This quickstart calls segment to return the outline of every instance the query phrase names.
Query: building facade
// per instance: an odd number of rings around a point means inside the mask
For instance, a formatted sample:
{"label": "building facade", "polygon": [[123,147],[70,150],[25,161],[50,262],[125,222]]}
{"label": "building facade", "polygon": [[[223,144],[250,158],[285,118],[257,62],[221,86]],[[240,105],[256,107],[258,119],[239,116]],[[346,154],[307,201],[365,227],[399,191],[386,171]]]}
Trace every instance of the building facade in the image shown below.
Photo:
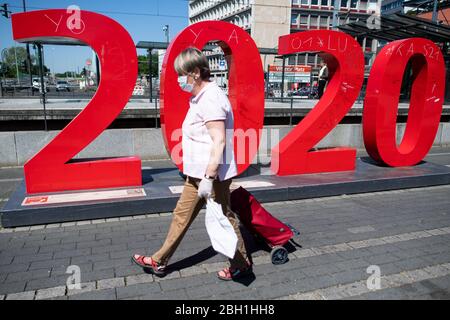
{"label": "building facade", "polygon": [[[332,21],[333,23],[334,0],[292,0],[291,19],[290,33],[308,30],[333,29]],[[341,0],[341,4],[336,23],[338,25],[359,21],[366,21],[372,15],[379,14],[380,1],[360,0]],[[318,61],[318,54],[313,55],[303,54],[299,57],[294,57],[298,60],[300,58],[301,63],[317,67]],[[358,39],[363,48],[364,52],[376,52],[377,42],[366,38],[362,39]],[[293,56],[289,64],[293,64]],[[370,62],[366,60],[366,65]]]}
{"label": "building facade", "polygon": [[381,14],[383,15],[387,15],[395,13],[403,13],[403,8],[404,0],[383,0],[381,6]]}
{"label": "building facade", "polygon": [[[258,48],[265,48],[276,49],[278,45],[278,38],[286,34],[308,30],[333,29],[333,15],[335,0],[190,0],[189,5],[189,24],[207,20],[218,20],[230,22],[242,28],[250,34]],[[381,0],[342,0],[337,21],[338,25],[361,20],[365,21],[370,15],[380,14]],[[311,81],[308,85],[313,84],[320,61],[318,54],[300,53],[285,60],[285,65],[310,66],[312,71]],[[220,49],[208,53],[212,73],[219,84],[226,84],[226,72],[227,68],[223,59]],[[282,61],[274,55],[261,55],[261,60],[266,72],[270,72],[270,66],[282,66]],[[377,42],[367,39],[358,39],[366,53],[375,53],[377,48]],[[285,89],[289,89],[292,84],[285,82]],[[370,64],[372,59],[366,59],[366,64]],[[307,85],[299,82],[300,86]]]}
{"label": "building facade", "polygon": [[[189,2],[189,23],[191,24],[202,21],[209,20],[218,20],[230,22],[240,27],[249,33],[259,48],[276,48],[278,44],[278,37],[290,33],[291,8],[291,0],[194,0]],[[227,86],[227,67],[220,48],[211,52],[205,52],[208,56],[212,73],[219,85]],[[274,63],[274,55],[261,55],[262,63],[264,66]]]}

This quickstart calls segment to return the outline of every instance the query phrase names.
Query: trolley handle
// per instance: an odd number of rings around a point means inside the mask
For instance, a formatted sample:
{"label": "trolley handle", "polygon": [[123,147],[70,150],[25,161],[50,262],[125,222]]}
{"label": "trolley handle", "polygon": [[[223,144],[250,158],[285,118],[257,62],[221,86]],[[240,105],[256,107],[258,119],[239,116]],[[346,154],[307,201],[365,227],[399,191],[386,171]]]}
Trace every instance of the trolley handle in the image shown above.
{"label": "trolley handle", "polygon": [[295,235],[295,236],[299,237],[297,236],[300,236],[300,233],[296,228],[289,224],[285,223],[286,225],[287,226],[288,226]]}

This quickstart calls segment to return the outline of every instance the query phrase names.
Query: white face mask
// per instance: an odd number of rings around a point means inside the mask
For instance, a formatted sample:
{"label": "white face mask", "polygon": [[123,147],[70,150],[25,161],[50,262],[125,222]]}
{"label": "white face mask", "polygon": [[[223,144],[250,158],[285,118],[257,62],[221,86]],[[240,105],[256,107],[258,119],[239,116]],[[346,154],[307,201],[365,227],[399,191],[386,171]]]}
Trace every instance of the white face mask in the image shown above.
{"label": "white face mask", "polygon": [[179,76],[178,78],[178,82],[182,90],[188,92],[192,92],[193,88],[193,84],[191,84],[187,83],[187,76]]}

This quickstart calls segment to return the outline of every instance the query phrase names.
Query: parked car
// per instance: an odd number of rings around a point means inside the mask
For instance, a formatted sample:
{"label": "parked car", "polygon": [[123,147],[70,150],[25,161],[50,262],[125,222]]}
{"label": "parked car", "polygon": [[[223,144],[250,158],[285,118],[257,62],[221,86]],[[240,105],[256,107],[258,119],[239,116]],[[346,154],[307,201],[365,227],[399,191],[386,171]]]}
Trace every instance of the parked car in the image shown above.
{"label": "parked car", "polygon": [[56,87],[56,91],[68,91],[69,93],[70,89],[70,86],[68,82],[67,81],[59,80],[58,82],[57,80]]}
{"label": "parked car", "polygon": [[318,99],[318,87],[316,86],[314,86],[312,90],[312,92],[310,96],[311,99]]}
{"label": "parked car", "polygon": [[288,92],[288,96],[308,96],[310,93],[310,89],[308,87],[304,87],[297,90],[293,91],[289,93]]}

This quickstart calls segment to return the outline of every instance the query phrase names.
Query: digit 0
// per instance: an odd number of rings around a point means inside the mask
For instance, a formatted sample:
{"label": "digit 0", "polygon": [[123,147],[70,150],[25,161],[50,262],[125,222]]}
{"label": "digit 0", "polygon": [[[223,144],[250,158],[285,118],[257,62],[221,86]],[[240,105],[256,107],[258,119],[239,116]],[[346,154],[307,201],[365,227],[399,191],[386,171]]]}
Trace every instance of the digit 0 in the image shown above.
{"label": "digit 0", "polygon": [[86,107],[49,143],[24,164],[26,187],[28,193],[35,193],[82,189],[93,189],[141,185],[141,160],[137,157],[113,158],[100,160],[78,161],[70,160],[88,145],[110,125],[123,109],[132,93],[137,76],[137,59],[135,46],[127,31],[119,24],[110,18],[92,12],[80,11],[82,30],[70,30],[66,21],[70,16],[64,9],[55,9],[13,14],[12,19],[13,36],[16,41],[27,41],[31,40],[38,42],[47,38],[65,38],[76,39],[91,46],[99,57],[102,77],[96,94]]}
{"label": "digit 0", "polygon": [[[369,155],[378,162],[391,166],[413,166],[422,160],[431,148],[437,132],[443,107],[445,79],[445,68],[442,54],[439,49],[432,41],[421,38],[412,38],[392,42],[384,47],[378,55],[373,65],[367,86],[363,115],[363,134],[365,146]],[[410,105],[406,127],[401,143],[397,146],[396,138],[397,114],[400,90],[405,69],[410,60],[412,67],[412,82]]]}
{"label": "digit 0", "polygon": [[[177,82],[177,74],[174,68],[174,60],[183,50],[190,46],[194,46],[201,50],[208,42],[216,40],[230,63],[228,65],[229,76],[228,83],[228,93],[234,116],[234,151],[238,174],[242,173],[250,164],[257,152],[264,119],[264,75],[260,56],[257,47],[250,35],[241,28],[230,23],[219,21],[207,21],[194,24],[183,30],[170,44],[164,58],[162,67],[160,91],[161,111],[161,125],[165,146],[178,168],[182,171],[181,129],[183,121],[189,107],[189,100],[190,94],[182,91]],[[250,147],[245,147],[248,141]]]}

